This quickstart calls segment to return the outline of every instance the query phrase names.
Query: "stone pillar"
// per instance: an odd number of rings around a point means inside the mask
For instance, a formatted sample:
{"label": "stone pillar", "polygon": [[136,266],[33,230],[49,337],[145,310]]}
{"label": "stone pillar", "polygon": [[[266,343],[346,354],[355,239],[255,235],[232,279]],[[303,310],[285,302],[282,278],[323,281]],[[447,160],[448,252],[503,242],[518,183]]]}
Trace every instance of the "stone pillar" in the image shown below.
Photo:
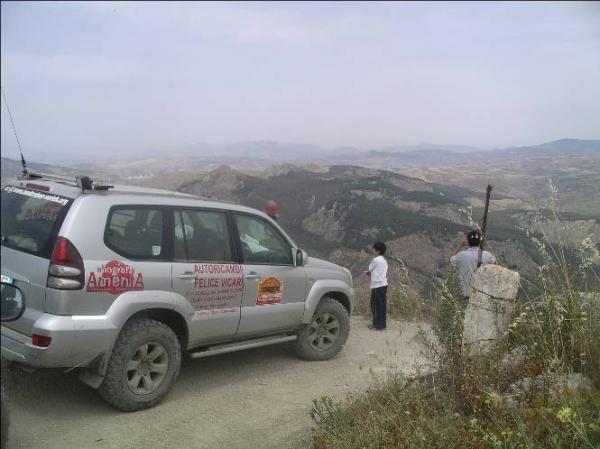
{"label": "stone pillar", "polygon": [[463,338],[463,343],[467,354],[474,355],[481,353],[486,353],[491,349],[498,338],[502,337],[507,330],[515,307],[515,301],[519,286],[520,278],[519,273],[497,265],[486,264],[481,266],[473,275],[471,281],[471,293],[469,302],[465,312]]}

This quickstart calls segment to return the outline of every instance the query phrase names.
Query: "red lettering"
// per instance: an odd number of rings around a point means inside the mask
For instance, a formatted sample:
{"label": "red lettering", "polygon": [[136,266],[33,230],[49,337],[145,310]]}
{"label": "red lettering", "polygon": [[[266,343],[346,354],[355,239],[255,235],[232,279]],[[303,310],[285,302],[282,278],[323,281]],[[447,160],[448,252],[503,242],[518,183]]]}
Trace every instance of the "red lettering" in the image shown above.
{"label": "red lettering", "polygon": [[[90,272],[87,285],[87,290],[95,292],[107,292],[113,294],[118,294],[132,290],[144,290],[143,273],[136,273],[132,267],[116,260],[112,260],[102,265],[95,270],[98,276],[94,272]],[[136,276],[134,283],[134,275]]]}
{"label": "red lettering", "polygon": [[96,288],[97,284],[96,282],[96,278],[93,272],[90,272],[90,274],[88,280],[88,290],[91,288]]}
{"label": "red lettering", "polygon": [[219,279],[215,278],[197,278],[199,279],[195,279],[194,284],[195,282],[195,287],[200,288],[214,288],[219,287]]}
{"label": "red lettering", "polygon": [[194,264],[194,271],[198,273],[207,273],[211,274],[224,273],[242,273],[242,269],[241,265],[233,264]]}
{"label": "red lettering", "polygon": [[134,289],[143,289],[144,287],[143,282],[143,278],[142,273],[138,273],[134,287]]}

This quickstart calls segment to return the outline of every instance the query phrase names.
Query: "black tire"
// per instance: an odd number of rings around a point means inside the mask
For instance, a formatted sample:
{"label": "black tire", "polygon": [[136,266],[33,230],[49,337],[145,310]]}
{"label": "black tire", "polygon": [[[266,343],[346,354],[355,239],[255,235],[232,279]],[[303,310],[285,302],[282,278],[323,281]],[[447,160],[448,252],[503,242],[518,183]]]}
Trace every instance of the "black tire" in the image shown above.
{"label": "black tire", "polygon": [[[182,354],[181,346],[177,337],[171,328],[161,322],[152,319],[142,318],[127,323],[121,331],[112,352],[105,377],[99,389],[99,394],[110,404],[121,411],[134,411],[154,407],[168,392],[178,375],[181,364]],[[135,381],[133,376],[130,380],[129,376],[133,371],[129,368],[131,363],[138,363],[137,373],[139,391],[147,384],[140,378],[149,379],[150,385],[147,392],[134,392],[132,385]],[[162,362],[166,360],[166,363],[145,362],[149,347],[153,351],[158,348]],[[150,367],[165,366],[155,378],[162,376],[153,383]],[[142,374],[139,367],[143,363],[147,363]],[[141,350],[144,346],[146,350],[143,357]],[[143,358],[144,362],[137,360]]]}
{"label": "black tire", "polygon": [[[312,361],[328,360],[332,358],[340,352],[348,337],[350,329],[350,320],[348,312],[343,305],[334,299],[326,297],[322,299],[314,314],[311,324],[305,325],[303,329],[298,333],[298,338],[294,342],[293,346],[297,356],[302,359]],[[334,334],[332,331],[337,324],[337,330]],[[327,326],[334,326],[328,329]],[[323,343],[321,348],[319,343]]]}

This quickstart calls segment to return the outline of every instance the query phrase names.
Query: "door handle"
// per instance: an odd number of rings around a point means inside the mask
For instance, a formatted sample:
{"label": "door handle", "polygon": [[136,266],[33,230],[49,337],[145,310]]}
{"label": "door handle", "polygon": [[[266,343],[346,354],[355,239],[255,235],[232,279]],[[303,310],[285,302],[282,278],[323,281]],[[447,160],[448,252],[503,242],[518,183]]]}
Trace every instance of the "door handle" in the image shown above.
{"label": "door handle", "polygon": [[195,278],[196,274],[190,271],[187,271],[177,276],[181,279],[191,279]]}
{"label": "door handle", "polygon": [[257,280],[261,277],[258,274],[254,273],[249,273],[244,276],[246,280],[247,279],[252,279]]}

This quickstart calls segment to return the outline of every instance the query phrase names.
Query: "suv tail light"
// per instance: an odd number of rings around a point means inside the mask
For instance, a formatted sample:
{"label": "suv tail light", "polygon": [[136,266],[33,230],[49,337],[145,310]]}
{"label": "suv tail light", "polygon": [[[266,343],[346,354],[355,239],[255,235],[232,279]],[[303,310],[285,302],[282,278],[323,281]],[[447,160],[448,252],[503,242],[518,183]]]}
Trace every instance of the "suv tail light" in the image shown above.
{"label": "suv tail light", "polygon": [[73,244],[67,239],[63,237],[58,237],[55,243],[51,256],[47,282],[47,286],[53,288],[63,290],[78,290],[83,288],[85,280],[85,271],[83,261],[79,253]]}
{"label": "suv tail light", "polygon": [[40,347],[47,347],[50,345],[52,338],[50,337],[34,334],[32,337],[32,345]]}

